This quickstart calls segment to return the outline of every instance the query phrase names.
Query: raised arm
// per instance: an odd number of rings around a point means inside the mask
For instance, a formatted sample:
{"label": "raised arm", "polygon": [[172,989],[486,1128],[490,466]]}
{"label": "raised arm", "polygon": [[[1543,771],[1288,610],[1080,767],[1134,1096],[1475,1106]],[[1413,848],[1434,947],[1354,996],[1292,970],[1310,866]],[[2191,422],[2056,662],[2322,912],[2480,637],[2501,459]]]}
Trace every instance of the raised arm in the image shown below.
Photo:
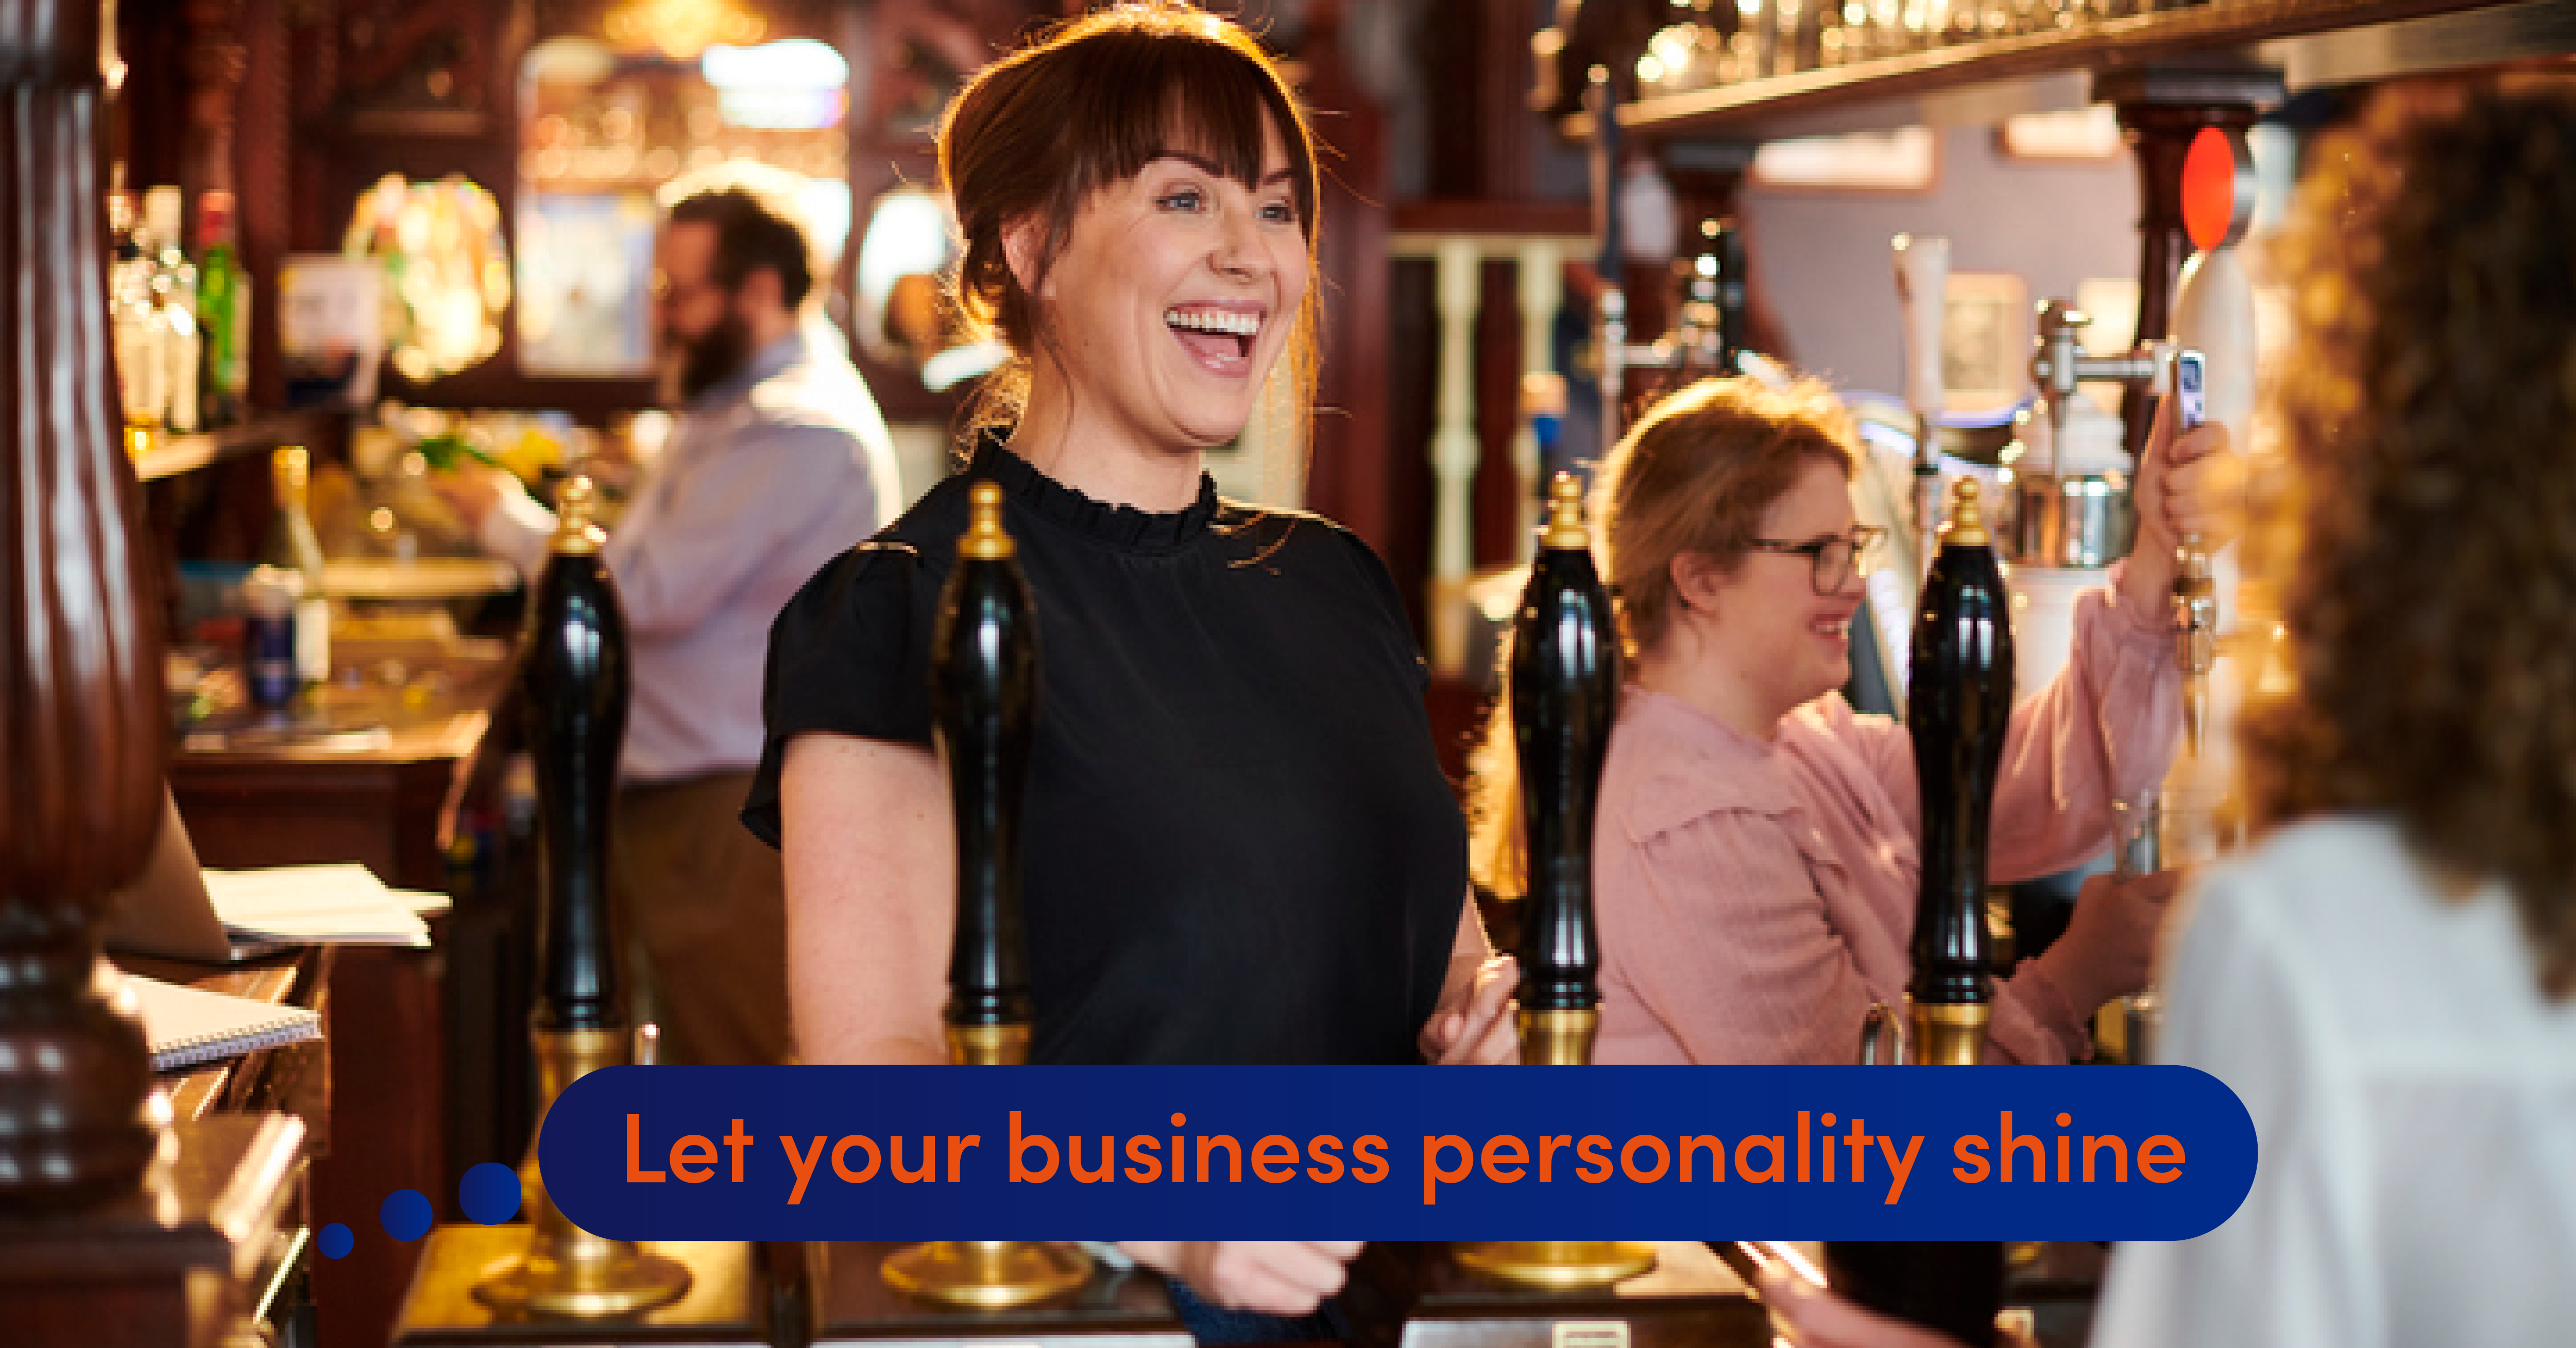
{"label": "raised arm", "polygon": [[810,732],[787,742],[780,791],[782,850],[785,868],[790,1006],[799,1056],[807,1063],[938,1064],[948,1061],[940,1014],[946,995],[946,969],[954,927],[954,861],[948,791],[935,757],[927,748]]}

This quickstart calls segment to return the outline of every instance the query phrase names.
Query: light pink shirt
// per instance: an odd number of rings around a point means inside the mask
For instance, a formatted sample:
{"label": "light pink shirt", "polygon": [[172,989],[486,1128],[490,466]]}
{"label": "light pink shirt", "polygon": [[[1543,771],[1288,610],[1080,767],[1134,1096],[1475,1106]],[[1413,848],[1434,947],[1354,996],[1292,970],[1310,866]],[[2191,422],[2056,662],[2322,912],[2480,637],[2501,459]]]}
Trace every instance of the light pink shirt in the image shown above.
{"label": "light pink shirt", "polygon": [[[1596,911],[1603,955],[1599,1063],[1851,1064],[1869,1005],[1903,1006],[1919,871],[1920,809],[1909,734],[1901,722],[1857,714],[1835,693],[1793,710],[1768,745],[1740,733],[1695,707],[1630,684],[1625,690],[1607,758],[1595,834]],[[1989,873],[1998,883],[2066,870],[2101,853],[2110,842],[2110,801],[2149,790],[2164,774],[2180,734],[2179,684],[2163,613],[2133,614],[2109,588],[2080,598],[2071,660],[2052,683],[2013,711],[1993,807]],[[2086,1053],[2088,1007],[2071,1006],[2042,956],[1999,984],[1989,1043],[2006,1061],[2055,1064]]]}

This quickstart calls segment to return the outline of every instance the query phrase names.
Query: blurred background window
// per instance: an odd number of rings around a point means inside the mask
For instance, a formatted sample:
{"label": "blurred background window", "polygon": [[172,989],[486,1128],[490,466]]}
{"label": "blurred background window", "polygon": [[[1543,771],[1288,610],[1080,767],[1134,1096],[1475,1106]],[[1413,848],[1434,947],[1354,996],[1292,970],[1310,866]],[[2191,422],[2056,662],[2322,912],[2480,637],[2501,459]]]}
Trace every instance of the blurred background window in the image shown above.
{"label": "blurred background window", "polygon": [[841,52],[802,36],[768,40],[765,20],[725,5],[671,0],[629,0],[604,16],[603,37],[559,36],[533,45],[521,63],[517,208],[520,365],[530,375],[632,379],[652,372],[650,294],[657,205],[698,186],[754,177],[793,192],[818,251],[818,276],[834,275],[852,225],[847,133],[849,66]]}

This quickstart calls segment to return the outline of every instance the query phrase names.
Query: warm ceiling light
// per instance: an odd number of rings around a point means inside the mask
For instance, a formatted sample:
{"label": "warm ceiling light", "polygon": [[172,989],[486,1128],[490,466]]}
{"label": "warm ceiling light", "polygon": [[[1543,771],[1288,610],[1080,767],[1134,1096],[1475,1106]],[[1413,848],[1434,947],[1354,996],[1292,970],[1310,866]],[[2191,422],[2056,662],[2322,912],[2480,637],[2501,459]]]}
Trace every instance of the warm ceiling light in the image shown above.
{"label": "warm ceiling light", "polygon": [[736,8],[729,0],[621,0],[605,15],[604,34],[614,45],[627,50],[654,49],[675,60],[693,60],[715,43],[742,45],[757,42],[766,32],[765,20]]}

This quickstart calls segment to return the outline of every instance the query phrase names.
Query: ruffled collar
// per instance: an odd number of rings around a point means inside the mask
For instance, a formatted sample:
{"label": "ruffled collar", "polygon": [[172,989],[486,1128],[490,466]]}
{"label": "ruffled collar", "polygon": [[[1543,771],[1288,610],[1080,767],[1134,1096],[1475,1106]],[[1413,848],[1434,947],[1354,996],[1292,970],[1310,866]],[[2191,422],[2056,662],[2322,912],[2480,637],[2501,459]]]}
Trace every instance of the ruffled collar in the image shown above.
{"label": "ruffled collar", "polygon": [[1163,552],[1183,547],[1204,534],[1219,512],[1219,502],[1212,477],[1202,471],[1197,498],[1180,512],[1158,513],[1102,502],[1052,479],[1006,447],[998,433],[981,436],[967,468],[968,475],[988,478],[1001,485],[1010,498],[1041,516],[1106,545],[1138,552]]}

